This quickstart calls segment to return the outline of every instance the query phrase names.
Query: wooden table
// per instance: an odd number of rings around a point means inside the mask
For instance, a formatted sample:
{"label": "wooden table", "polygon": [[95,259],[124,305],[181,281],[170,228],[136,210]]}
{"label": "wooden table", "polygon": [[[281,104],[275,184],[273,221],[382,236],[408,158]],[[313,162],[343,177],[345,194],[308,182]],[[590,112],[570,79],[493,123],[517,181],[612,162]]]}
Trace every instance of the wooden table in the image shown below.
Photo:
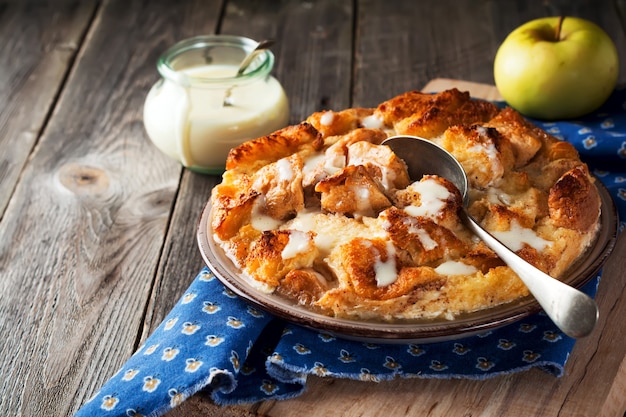
{"label": "wooden table", "polygon": [[[275,73],[290,97],[294,124],[315,110],[374,105],[405,90],[422,89],[432,79],[445,78],[492,84],[492,66],[496,49],[509,31],[529,19],[549,15],[567,14],[583,16],[600,24],[614,39],[625,64],[626,1],[502,1],[440,0],[419,2],[386,0],[184,1],[45,1],[0,2],[0,303],[0,416],[70,416],[119,368],[171,308],[203,264],[195,243],[196,221],[212,187],[220,178],[191,173],[160,153],[148,140],[142,125],[142,107],[148,89],[159,77],[154,65],[162,50],[185,37],[216,32],[277,40]],[[626,243],[623,235],[606,267],[598,297],[602,317],[593,335],[576,343],[561,380],[537,370],[483,381],[443,380],[398,380],[378,384],[310,377],[306,394],[288,401],[221,408],[200,397],[191,398],[168,416],[362,416],[429,415],[622,416],[626,408],[626,274],[623,267]],[[453,83],[482,97],[497,98],[497,90],[485,85]],[[450,82],[440,81],[429,89],[448,87]],[[626,64],[620,72],[620,82],[626,82]]]}

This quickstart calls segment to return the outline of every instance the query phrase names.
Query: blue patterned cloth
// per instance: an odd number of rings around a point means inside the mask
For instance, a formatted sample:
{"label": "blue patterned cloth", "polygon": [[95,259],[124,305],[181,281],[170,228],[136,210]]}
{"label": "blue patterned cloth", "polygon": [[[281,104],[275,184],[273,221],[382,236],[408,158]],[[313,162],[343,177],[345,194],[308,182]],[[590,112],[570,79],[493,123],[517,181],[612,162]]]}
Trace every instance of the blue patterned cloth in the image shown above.
{"label": "blue patterned cloth", "polygon": [[[245,303],[222,285],[205,267],[163,322],[116,374],[79,410],[75,416],[160,416],[198,391],[206,392],[217,404],[240,404],[272,399],[286,399],[300,395],[305,389],[307,375],[378,381],[401,377],[482,379],[537,367],[558,377],[563,374],[564,365],[576,341],[561,333],[544,313],[539,313],[502,328],[462,339],[428,344],[373,344],[341,339],[284,322]],[[607,187],[613,196],[621,218],[620,229],[624,228],[626,214],[626,90],[618,89],[599,111],[580,120],[548,123],[533,121],[553,135],[574,144],[584,160]],[[593,296],[600,279],[599,275],[585,286],[584,291]]]}

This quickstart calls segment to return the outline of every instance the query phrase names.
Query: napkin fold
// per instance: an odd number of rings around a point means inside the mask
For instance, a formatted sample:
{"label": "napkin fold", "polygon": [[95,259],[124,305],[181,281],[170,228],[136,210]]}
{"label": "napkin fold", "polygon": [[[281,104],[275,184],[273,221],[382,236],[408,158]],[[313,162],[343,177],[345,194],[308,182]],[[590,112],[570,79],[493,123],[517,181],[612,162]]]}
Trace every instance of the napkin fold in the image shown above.
{"label": "napkin fold", "polygon": [[[307,375],[377,381],[402,377],[483,379],[537,367],[559,378],[575,341],[561,333],[544,313],[538,313],[507,326],[462,339],[426,344],[375,344],[343,339],[285,322],[244,302],[219,282],[206,266],[199,273],[187,291],[160,325],[128,360],[74,416],[160,416],[199,391],[206,393],[218,404],[240,404],[272,399],[288,399],[299,395],[305,390]],[[621,219],[620,230],[624,230],[626,214],[626,89],[618,88],[600,110],[584,118],[559,122],[532,121],[554,136],[574,144],[592,171],[605,185],[613,197]],[[582,289],[593,297],[600,279],[599,274]]]}

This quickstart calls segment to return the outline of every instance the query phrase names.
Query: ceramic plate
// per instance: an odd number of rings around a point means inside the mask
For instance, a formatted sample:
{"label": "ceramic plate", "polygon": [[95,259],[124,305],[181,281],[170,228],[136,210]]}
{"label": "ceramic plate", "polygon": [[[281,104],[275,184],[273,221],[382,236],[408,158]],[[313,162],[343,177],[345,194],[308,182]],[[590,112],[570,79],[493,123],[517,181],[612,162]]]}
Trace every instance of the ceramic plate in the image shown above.
{"label": "ceramic plate", "polygon": [[[243,275],[214,240],[211,225],[211,202],[209,201],[203,211],[199,222],[197,236],[200,251],[206,263],[220,281],[237,295],[258,307],[288,321],[316,330],[326,332],[336,336],[354,340],[383,343],[424,343],[455,339],[481,333],[510,323],[540,311],[540,307],[533,297],[527,297],[502,305],[457,317],[453,320],[436,320],[404,321],[395,323],[351,320],[329,317],[312,311],[277,295],[264,293],[256,289],[250,279]],[[600,181],[596,181],[602,202],[601,227],[595,240],[580,260],[570,268],[563,281],[572,286],[579,288],[595,277],[609,255],[615,243],[618,224],[616,209],[609,193]]]}

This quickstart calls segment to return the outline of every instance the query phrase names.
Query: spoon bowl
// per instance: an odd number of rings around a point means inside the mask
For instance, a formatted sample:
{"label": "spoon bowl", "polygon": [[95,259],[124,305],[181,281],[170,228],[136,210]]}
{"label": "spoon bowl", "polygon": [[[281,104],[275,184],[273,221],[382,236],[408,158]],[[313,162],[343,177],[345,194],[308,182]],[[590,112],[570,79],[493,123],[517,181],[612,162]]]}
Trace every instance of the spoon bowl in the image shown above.
{"label": "spoon bowl", "polygon": [[469,183],[463,167],[448,151],[428,140],[413,136],[395,136],[385,140],[382,144],[389,146],[396,155],[406,162],[410,179],[416,182],[427,174],[440,176],[452,182],[459,190],[463,198],[462,219],[469,229],[490,247],[520,278],[545,312],[564,334],[576,338],[587,336],[593,331],[599,314],[597,305],[593,299],[583,292],[564,283],[550,276],[524,260],[479,225],[467,211],[469,200]]}

